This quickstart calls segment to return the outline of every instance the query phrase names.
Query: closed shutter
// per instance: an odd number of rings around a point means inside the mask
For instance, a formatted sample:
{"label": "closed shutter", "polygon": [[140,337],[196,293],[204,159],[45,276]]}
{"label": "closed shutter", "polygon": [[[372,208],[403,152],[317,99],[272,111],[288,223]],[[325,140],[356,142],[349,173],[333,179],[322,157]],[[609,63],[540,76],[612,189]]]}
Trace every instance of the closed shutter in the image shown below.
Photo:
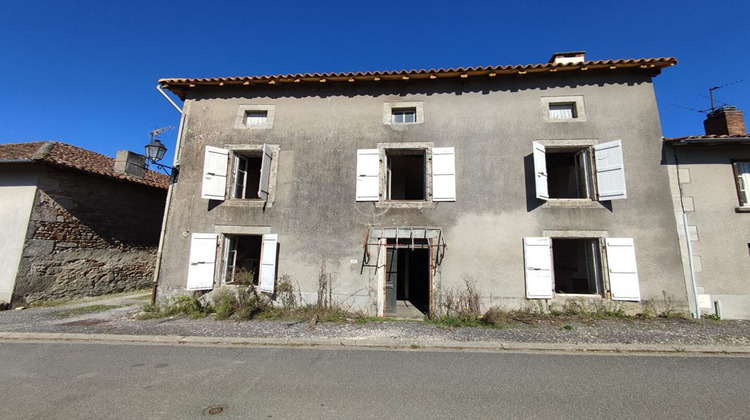
{"label": "closed shutter", "polygon": [[229,150],[208,146],[206,146],[205,151],[203,174],[202,193],[200,197],[215,200],[225,200],[225,195],[228,165]]}
{"label": "closed shutter", "polygon": [[262,148],[262,156],[259,187],[258,193],[258,197],[264,200],[268,199],[271,164],[272,156],[272,152],[268,145],[264,144]]}
{"label": "closed shutter", "polygon": [[456,201],[455,159],[455,151],[454,147],[446,147],[442,148],[433,148],[432,151],[433,201]]}
{"label": "closed shutter", "polygon": [[625,173],[621,140],[614,141],[600,144],[594,146],[595,159],[595,163],[598,197],[600,201],[620,199],[626,199]]}
{"label": "closed shutter", "polygon": [[275,284],[277,248],[278,236],[277,234],[265,234],[262,238],[260,277],[260,291],[262,292],[273,293]]}
{"label": "closed shutter", "polygon": [[356,192],[356,201],[378,201],[380,185],[379,181],[380,171],[379,173],[380,166],[379,149],[359,149],[357,152],[357,169]]}
{"label": "closed shutter", "polygon": [[205,290],[213,288],[215,263],[216,260],[217,234],[197,233],[193,233],[191,237],[191,245],[189,257],[189,264],[186,290]]}
{"label": "closed shutter", "polygon": [[546,162],[546,150],[544,146],[537,142],[533,142],[533,155],[536,191],[536,196],[538,199],[547,200],[549,199]]}
{"label": "closed shutter", "polygon": [[526,282],[526,298],[531,299],[549,299],[553,297],[552,269],[551,252],[551,239],[544,237],[528,237],[523,240],[524,248],[525,274]]}
{"label": "closed shutter", "polygon": [[634,242],[632,238],[608,238],[606,241],[607,260],[609,272],[609,279],[611,295],[613,300],[640,301],[640,291],[636,263],[634,247]]}

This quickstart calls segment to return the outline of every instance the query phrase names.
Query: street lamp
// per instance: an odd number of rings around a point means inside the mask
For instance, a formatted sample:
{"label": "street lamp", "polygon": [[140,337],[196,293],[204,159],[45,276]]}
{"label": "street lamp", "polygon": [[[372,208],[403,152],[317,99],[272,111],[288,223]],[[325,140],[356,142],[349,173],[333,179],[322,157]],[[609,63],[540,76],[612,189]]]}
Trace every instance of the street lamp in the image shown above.
{"label": "street lamp", "polygon": [[155,136],[174,127],[170,126],[151,131],[150,134],[151,142],[145,146],[146,167],[150,164],[157,166],[173,179],[171,181],[175,181],[178,174],[178,168],[165,165],[157,162],[162,159],[167,150],[166,146],[157,138]]}

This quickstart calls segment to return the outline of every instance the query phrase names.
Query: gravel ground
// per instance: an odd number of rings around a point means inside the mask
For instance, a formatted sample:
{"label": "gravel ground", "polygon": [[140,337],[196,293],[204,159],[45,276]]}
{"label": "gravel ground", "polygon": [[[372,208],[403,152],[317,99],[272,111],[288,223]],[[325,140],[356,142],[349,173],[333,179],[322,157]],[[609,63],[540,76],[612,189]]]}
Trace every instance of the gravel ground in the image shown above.
{"label": "gravel ground", "polygon": [[[515,324],[501,328],[446,328],[419,321],[356,322],[311,324],[307,322],[258,320],[254,321],[217,321],[212,317],[196,320],[180,317],[136,321],[135,316],[146,301],[143,294],[133,294],[106,298],[90,299],[66,305],[48,308],[34,308],[0,312],[0,331],[7,332],[77,333],[106,334],[279,338],[341,338],[363,340],[470,341],[494,341],[503,342],[591,344],[598,343],[750,346],[750,321],[729,321],[665,319],[648,320],[632,319],[617,319],[595,320],[575,318],[558,318],[533,325]],[[88,312],[90,305],[114,305],[109,309]]]}

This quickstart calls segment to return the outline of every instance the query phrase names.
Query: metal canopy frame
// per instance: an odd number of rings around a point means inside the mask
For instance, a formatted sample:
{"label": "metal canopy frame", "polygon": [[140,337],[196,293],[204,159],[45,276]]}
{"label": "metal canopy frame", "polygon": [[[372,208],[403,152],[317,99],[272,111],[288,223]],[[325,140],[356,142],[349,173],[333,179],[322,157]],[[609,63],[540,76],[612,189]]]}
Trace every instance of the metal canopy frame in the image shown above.
{"label": "metal canopy frame", "polygon": [[[428,227],[371,227],[366,232],[363,250],[363,255],[361,269],[361,274],[365,267],[375,267],[377,272],[378,267],[377,262],[383,246],[381,242],[382,239],[394,239],[393,243],[386,243],[384,248],[403,249],[433,249],[434,261],[434,267],[441,265],[447,247],[442,230],[442,228]],[[371,263],[372,259],[371,247],[376,247],[375,264]]]}

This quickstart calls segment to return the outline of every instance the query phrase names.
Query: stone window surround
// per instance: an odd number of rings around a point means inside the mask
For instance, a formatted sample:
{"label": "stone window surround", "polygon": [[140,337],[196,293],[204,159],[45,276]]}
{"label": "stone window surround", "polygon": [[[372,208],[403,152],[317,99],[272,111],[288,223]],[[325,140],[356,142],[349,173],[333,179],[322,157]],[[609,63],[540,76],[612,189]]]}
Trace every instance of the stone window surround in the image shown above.
{"label": "stone window surround", "polygon": [[[254,130],[271,129],[273,125],[275,112],[275,105],[261,105],[245,104],[243,105],[239,105],[234,127],[235,129],[248,130]],[[267,115],[265,124],[249,126],[245,124],[246,113],[254,111],[266,111]]]}
{"label": "stone window surround", "polygon": [[[393,126],[409,126],[415,124],[422,124],[424,121],[424,109],[423,102],[385,102],[383,110],[383,124]],[[411,123],[400,123],[394,124],[392,121],[392,109],[401,109],[403,108],[414,108],[416,113],[415,118],[415,122]]]}
{"label": "stone window surround", "polygon": [[[599,201],[593,199],[592,196],[587,198],[549,198],[546,202],[539,207],[544,208],[582,208],[605,209],[606,207]],[[539,139],[535,141],[550,149],[583,148],[590,148],[599,143],[598,139],[551,139],[543,140]],[[596,180],[594,176],[592,179],[592,188],[596,190]]]}
{"label": "stone window surround", "polygon": [[221,203],[221,205],[236,207],[262,207],[271,208],[275,199],[276,185],[278,173],[278,163],[280,152],[280,145],[267,145],[271,150],[272,156],[269,180],[268,200],[263,200],[259,198],[253,199],[232,198],[232,188],[234,184],[234,172],[235,152],[262,152],[263,148],[263,144],[227,144],[223,147],[230,151],[231,163],[228,176],[226,200]]}
{"label": "stone window surround", "polygon": [[[583,122],[587,120],[585,109],[583,96],[579,95],[574,96],[545,96],[541,97],[541,110],[542,108],[543,121],[547,123],[560,123],[579,122]],[[572,103],[575,105],[576,117],[571,119],[550,119],[550,104],[562,104],[564,103]]]}
{"label": "stone window surround", "polygon": [[[434,146],[434,142],[408,142],[406,143],[378,143],[380,167],[379,184],[379,192],[380,200],[374,203],[377,208],[435,208],[436,202],[432,201],[432,149]],[[387,196],[387,188],[385,174],[386,150],[400,149],[425,150],[425,200],[386,200],[382,198]]]}

